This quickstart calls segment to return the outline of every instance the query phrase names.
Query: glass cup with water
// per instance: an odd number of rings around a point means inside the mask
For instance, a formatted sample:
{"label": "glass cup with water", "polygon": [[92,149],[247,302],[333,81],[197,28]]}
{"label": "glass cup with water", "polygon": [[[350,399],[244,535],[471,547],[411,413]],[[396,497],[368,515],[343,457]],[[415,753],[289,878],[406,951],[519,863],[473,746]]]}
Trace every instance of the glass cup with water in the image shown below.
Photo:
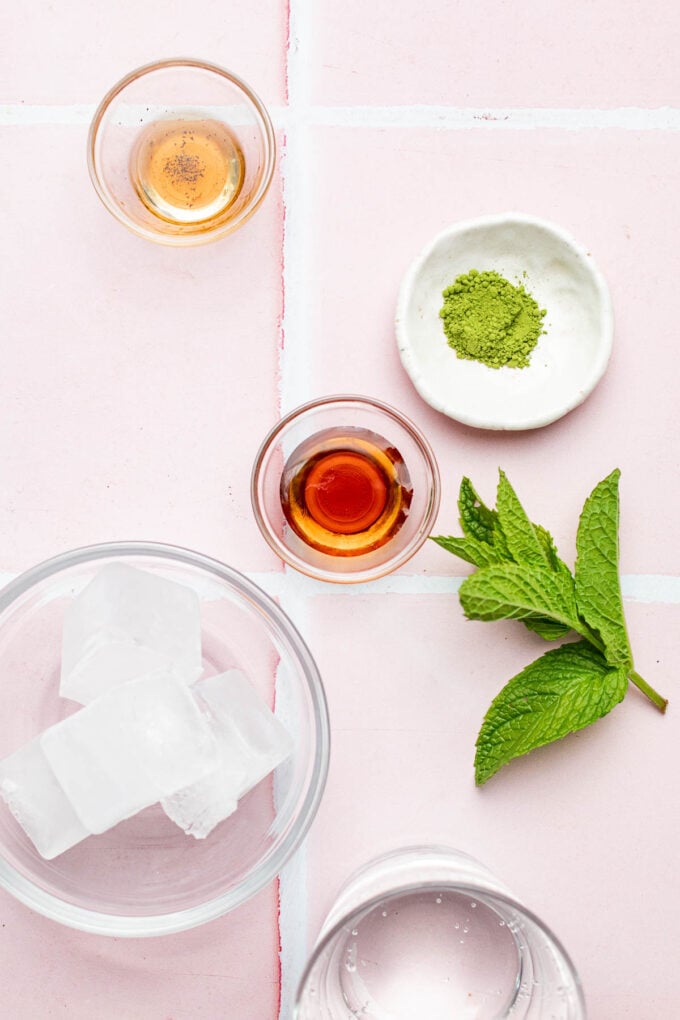
{"label": "glass cup with water", "polygon": [[460,851],[438,847],[416,847],[395,851],[368,864],[343,887],[325,923],[297,991],[294,1020],[452,1020],[585,1020],[586,1008],[579,980],[567,953],[546,925],[520,902],[480,863]]}

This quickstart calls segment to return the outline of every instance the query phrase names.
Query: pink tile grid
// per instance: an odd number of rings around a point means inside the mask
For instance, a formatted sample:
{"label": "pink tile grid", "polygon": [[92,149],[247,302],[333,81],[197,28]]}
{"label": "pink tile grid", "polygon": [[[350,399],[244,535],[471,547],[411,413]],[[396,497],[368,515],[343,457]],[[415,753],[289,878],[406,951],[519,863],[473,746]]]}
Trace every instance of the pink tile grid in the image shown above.
{"label": "pink tile grid", "polygon": [[[194,547],[249,573],[278,598],[309,641],[328,688],[334,748],[328,789],[308,842],[273,885],[233,915],[194,931],[154,941],[109,941],[61,929],[0,894],[7,1016],[148,1020],[292,1020],[292,992],[334,890],[357,865],[403,842],[446,841],[484,860],[562,936],[583,978],[591,1020],[675,1016],[680,977],[666,964],[680,904],[673,873],[680,837],[671,798],[678,730],[673,708],[664,720],[635,694],[597,726],[514,764],[481,791],[472,782],[473,744],[482,713],[502,682],[545,646],[516,625],[465,623],[454,591],[465,567],[430,542],[400,574],[340,592],[285,571],[256,531],[249,503],[249,471],[260,441],[281,412],[328,392],[354,391],[392,402],[424,429],[441,464],[444,497],[436,532],[457,531],[457,486],[464,473],[492,500],[498,465],[506,470],[535,518],[551,528],[566,559],[572,561],[577,514],[592,485],[617,465],[622,469],[621,564],[637,667],[672,699],[680,576],[680,544],[675,539],[679,364],[675,355],[680,85],[676,54],[680,22],[674,9],[600,2],[454,5],[441,0],[332,4],[325,0],[259,0],[236,9],[209,1],[101,7],[70,0],[60,4],[27,4],[0,18],[0,179],[3,195],[1,296],[5,344],[0,386],[0,578],[67,548],[110,539],[146,538]],[[587,245],[609,281],[617,317],[614,353],[607,375],[585,405],[537,433],[502,435],[465,428],[424,406],[400,366],[392,321],[399,283],[409,263],[434,234],[455,220],[511,209],[553,219]],[[174,54],[205,57],[241,73],[272,108],[283,157],[271,192],[257,216],[236,236],[196,250],[168,250],[128,235],[101,207],[86,176],[84,146],[91,109],[117,78],[142,62]]]}
{"label": "pink tile grid", "polygon": [[[679,723],[674,714],[662,717],[632,689],[623,704],[591,728],[515,762],[479,790],[473,783],[474,741],[486,708],[505,681],[545,650],[545,644],[516,623],[485,624],[465,622],[455,595],[363,595],[318,596],[308,611],[309,637],[327,685],[333,722],[334,750],[327,795],[320,810],[308,849],[310,933],[316,933],[340,883],[367,859],[400,845],[439,842],[460,848],[484,861],[555,930],[568,947],[585,984],[590,1016],[599,1020],[646,1016],[671,1017],[680,991],[680,975],[668,972],[666,950],[677,912],[673,855],[668,849],[679,844],[680,824],[676,811],[661,807],[656,791],[675,770]],[[639,669],[672,694],[677,608],[627,603],[627,612]]]}
{"label": "pink tile grid", "polygon": [[[677,444],[668,441],[680,428],[676,391],[680,376],[676,347],[673,287],[668,284],[680,270],[680,256],[675,240],[680,226],[675,195],[680,134],[630,131],[545,131],[404,129],[396,126],[388,130],[327,127],[309,132],[310,191],[305,197],[312,229],[301,235],[308,291],[298,333],[307,338],[306,371],[314,392],[362,391],[396,404],[420,425],[433,443],[444,478],[440,530],[456,530],[455,500],[461,475],[470,474],[484,493],[493,499],[498,465],[505,469],[539,520],[552,528],[571,559],[578,510],[589,489],[617,465],[622,470],[622,567],[625,572],[680,572],[680,544],[658,542],[659,528],[668,535],[675,531],[673,504],[665,496],[678,464]],[[413,258],[436,233],[457,220],[506,209],[530,212],[561,224],[588,248],[610,284],[616,317],[615,349],[606,377],[584,405],[547,429],[520,434],[495,434],[460,426],[425,406],[405,375],[396,350],[393,321],[399,282]],[[430,548],[407,569],[448,573],[440,553]]]}
{"label": "pink tile grid", "polygon": [[260,439],[276,419],[279,331],[282,303],[280,267],[282,217],[279,179],[250,227],[224,243],[178,251],[140,242],[116,223],[99,202],[90,185],[84,161],[86,125],[0,128],[3,147],[14,155],[4,167],[4,182],[14,199],[3,223],[3,243],[8,254],[3,275],[7,296],[3,334],[12,348],[0,378],[3,424],[0,434],[0,531],[5,537],[2,567],[14,570],[71,547],[109,539],[151,538],[202,550],[243,569],[277,569],[278,563],[261,540],[250,511],[248,476]]}
{"label": "pink tile grid", "polygon": [[3,895],[0,913],[0,938],[5,970],[2,1015],[17,1020],[65,1016],[74,1020],[93,1020],[93,1016],[113,1020],[188,1020],[229,1016],[263,1020],[278,1016],[279,980],[277,917],[277,882],[229,916],[187,933],[150,939],[116,939],[93,936],[67,929],[34,914],[10,897]]}
{"label": "pink tile grid", "polygon": [[66,0],[60,3],[31,2],[0,13],[3,59],[0,74],[0,103],[45,105],[98,103],[106,91],[132,69],[155,60],[172,57],[198,57],[224,66],[243,76],[268,105],[283,103],[285,92],[287,6],[279,0],[248,0],[247,11],[210,0],[188,7],[182,0],[148,0],[143,4],[127,0],[112,5],[90,4],[83,0]]}
{"label": "pink tile grid", "polygon": [[592,107],[677,105],[680,94],[676,57],[680,34],[680,26],[669,8],[652,7],[639,0],[620,6],[610,0],[596,3],[580,0],[567,5],[555,0],[530,0],[520,6],[493,0],[473,4],[451,3],[444,0],[407,1],[396,5],[388,0],[352,0],[340,6],[331,0],[308,3],[314,47],[311,72],[314,102],[341,106],[364,105],[429,104],[463,107]]}

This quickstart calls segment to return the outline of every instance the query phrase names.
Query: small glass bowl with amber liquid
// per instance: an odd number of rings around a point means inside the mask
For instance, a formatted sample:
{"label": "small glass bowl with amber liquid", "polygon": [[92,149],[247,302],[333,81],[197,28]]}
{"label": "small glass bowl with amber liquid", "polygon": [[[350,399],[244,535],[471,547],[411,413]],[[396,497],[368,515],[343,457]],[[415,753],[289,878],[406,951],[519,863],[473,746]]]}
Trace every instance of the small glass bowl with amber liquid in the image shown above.
{"label": "small glass bowl with amber liquid", "polygon": [[106,94],[93,117],[88,140],[88,164],[94,186],[105,206],[122,223],[144,238],[170,245],[195,245],[218,239],[240,227],[260,205],[271,182],[275,161],[275,142],[272,124],[264,105],[249,86],[232,72],[197,60],[167,60],[148,65],[129,74]]}
{"label": "small glass bowl with amber liquid", "polygon": [[438,510],[440,494],[438,469],[430,445],[414,424],[390,406],[364,397],[338,396],[311,402],[291,412],[271,431],[262,444],[253,469],[251,496],[256,520],[269,545],[287,564],[316,579],[345,583],[371,580],[398,568],[412,556],[428,537]]}

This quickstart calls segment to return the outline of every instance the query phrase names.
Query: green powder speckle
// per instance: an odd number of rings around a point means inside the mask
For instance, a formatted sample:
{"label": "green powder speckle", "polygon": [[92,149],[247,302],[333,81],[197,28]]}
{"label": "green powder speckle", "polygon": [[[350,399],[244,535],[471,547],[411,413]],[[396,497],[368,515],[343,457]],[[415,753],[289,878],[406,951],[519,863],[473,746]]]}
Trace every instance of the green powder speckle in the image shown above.
{"label": "green powder speckle", "polygon": [[460,359],[475,360],[494,368],[507,367],[524,368],[529,364],[530,356],[543,331],[543,319],[546,313],[520,283],[514,285],[495,271],[480,271],[472,269],[466,274],[460,275],[443,292],[444,304],[439,313],[448,343]]}

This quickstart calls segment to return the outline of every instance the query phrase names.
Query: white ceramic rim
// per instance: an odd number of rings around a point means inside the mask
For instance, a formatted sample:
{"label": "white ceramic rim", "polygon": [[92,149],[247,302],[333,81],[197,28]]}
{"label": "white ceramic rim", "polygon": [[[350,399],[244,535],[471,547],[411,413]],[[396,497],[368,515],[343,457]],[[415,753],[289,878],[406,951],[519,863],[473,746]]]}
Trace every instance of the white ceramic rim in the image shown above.
{"label": "white ceramic rim", "polygon": [[[212,242],[230,234],[247,222],[263,201],[271,183],[276,162],[276,139],[272,122],[264,103],[245,80],[233,72],[216,64],[195,58],[174,57],[148,63],[131,71],[110,88],[97,107],[90,124],[87,140],[87,161],[89,174],[93,185],[104,206],[116,220],[136,235],[150,241],[170,247],[193,247]],[[125,90],[128,85],[147,74],[172,67],[205,70],[229,81],[240,89],[257,114],[264,139],[265,161],[261,181],[251,201],[238,217],[214,228],[201,233],[171,234],[158,233],[137,223],[128,216],[114,199],[99,172],[98,162],[95,158],[95,144],[100,125],[112,101]]]}
{"label": "white ceramic rim", "polygon": [[207,570],[225,580],[247,600],[265,610],[289,649],[299,661],[308,684],[313,708],[317,736],[312,776],[305,800],[294,825],[276,850],[264,860],[263,864],[232,890],[203,904],[180,911],[152,916],[135,916],[102,913],[74,905],[40,888],[0,857],[0,885],[26,906],[51,919],[73,928],[91,933],[120,937],[152,937],[186,930],[222,916],[248,900],[273,880],[301,843],[315,817],[327,779],[330,749],[330,725],[324,688],[315,662],[306,644],[288,617],[270,597],[244,575],[217,560],[181,547],[151,542],[133,541],[98,544],[77,549],[46,560],[20,575],[0,590],[0,614],[29,588],[63,569],[105,557],[142,556],[164,558]]}
{"label": "white ceramic rim", "polygon": [[[605,278],[583,245],[561,227],[542,218],[522,213],[508,212],[468,219],[456,223],[440,232],[421,251],[404,276],[398,295],[395,323],[398,350],[404,368],[420,396],[434,409],[463,424],[478,428],[499,431],[519,431],[542,427],[556,421],[581,404],[590,394],[605,373],[613,345],[614,321],[612,300]],[[428,257],[441,242],[474,228],[500,226],[508,223],[517,223],[539,227],[555,236],[574,253],[587,270],[594,282],[602,309],[603,325],[597,350],[597,356],[591,372],[570,401],[557,407],[554,412],[524,419],[507,425],[491,424],[482,417],[458,412],[456,408],[437,399],[431,392],[427,378],[420,369],[420,364],[411,345],[406,326],[406,315],[415,281]]]}

